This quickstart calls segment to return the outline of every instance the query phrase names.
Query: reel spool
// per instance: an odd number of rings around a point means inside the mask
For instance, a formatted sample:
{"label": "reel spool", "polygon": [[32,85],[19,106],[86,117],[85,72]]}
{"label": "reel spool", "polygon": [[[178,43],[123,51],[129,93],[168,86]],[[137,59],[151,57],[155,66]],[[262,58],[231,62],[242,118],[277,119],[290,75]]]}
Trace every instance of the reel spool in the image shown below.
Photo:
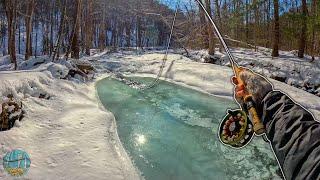
{"label": "reel spool", "polygon": [[219,137],[222,143],[223,143],[232,147],[236,148],[240,148],[244,146],[249,143],[252,138],[254,133],[253,126],[252,122],[249,119],[244,111],[240,110],[228,110],[228,114],[225,116],[220,125],[219,130]]}

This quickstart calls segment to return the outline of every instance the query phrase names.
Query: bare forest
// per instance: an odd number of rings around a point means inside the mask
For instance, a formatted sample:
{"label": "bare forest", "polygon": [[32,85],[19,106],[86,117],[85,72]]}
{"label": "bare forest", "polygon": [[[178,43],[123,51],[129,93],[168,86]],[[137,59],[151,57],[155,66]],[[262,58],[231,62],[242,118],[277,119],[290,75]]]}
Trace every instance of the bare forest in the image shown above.
{"label": "bare forest", "polygon": [[[23,54],[26,61],[32,56],[49,55],[53,61],[61,57],[79,58],[82,54],[90,55],[90,49],[101,49],[123,47],[131,48],[164,47],[169,37],[171,23],[174,17],[175,12],[178,8],[177,21],[174,28],[173,39],[173,46],[177,48],[194,49],[208,49],[209,54],[213,55],[217,49],[222,50],[204,13],[193,0],[168,1],[146,0],[58,0],[51,1],[39,0],[28,0],[24,1],[12,0],[2,0],[0,14],[1,18],[0,25],[1,29],[0,42],[3,56],[9,54],[12,62],[16,65],[16,54]],[[319,55],[320,45],[320,8],[318,0],[286,0],[282,1],[274,0],[245,0],[237,1],[225,0],[221,1],[215,0],[202,0],[216,22],[225,38],[230,46],[251,48],[264,47],[272,49],[271,55],[275,57],[279,56],[279,50],[296,50],[298,57],[303,58],[305,54],[311,55],[313,60]]]}

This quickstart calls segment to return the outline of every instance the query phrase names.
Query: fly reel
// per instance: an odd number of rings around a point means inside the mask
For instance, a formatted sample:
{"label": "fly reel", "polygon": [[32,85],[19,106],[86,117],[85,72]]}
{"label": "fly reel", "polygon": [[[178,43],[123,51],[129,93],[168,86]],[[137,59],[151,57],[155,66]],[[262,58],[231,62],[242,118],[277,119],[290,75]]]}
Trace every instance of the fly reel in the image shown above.
{"label": "fly reel", "polygon": [[252,138],[254,133],[253,126],[252,122],[249,119],[244,111],[240,110],[228,110],[228,114],[225,116],[220,125],[219,130],[219,137],[222,143],[223,143],[232,147],[236,148],[240,148],[244,146],[249,143]]}

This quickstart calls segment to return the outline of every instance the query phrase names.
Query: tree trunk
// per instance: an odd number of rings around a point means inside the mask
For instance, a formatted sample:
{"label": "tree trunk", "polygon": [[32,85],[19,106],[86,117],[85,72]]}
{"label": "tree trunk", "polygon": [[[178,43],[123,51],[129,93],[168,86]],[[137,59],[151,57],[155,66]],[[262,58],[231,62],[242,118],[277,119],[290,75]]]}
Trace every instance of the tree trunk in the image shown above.
{"label": "tree trunk", "polygon": [[[199,13],[200,21],[201,35],[201,37],[202,35],[201,40],[204,46],[204,48],[208,48],[209,46],[208,37],[208,33],[207,28],[204,28],[207,26],[205,13],[199,4]],[[202,4],[203,2],[204,1],[200,0],[201,2]]]}
{"label": "tree trunk", "polygon": [[16,4],[17,4],[16,0],[5,0],[4,2],[6,14],[7,15],[8,27],[8,52],[10,55],[11,62],[14,63],[14,67],[15,71],[17,69],[16,50],[15,38],[16,24]]}
{"label": "tree trunk", "polygon": [[304,56],[305,49],[306,45],[306,39],[307,23],[307,5],[306,0],[302,0],[302,25],[299,44],[298,56],[299,58],[303,58]]}
{"label": "tree trunk", "polygon": [[100,23],[99,30],[99,41],[98,39],[99,43],[98,41],[100,51],[103,51],[105,49],[106,35],[106,26],[105,15],[106,17],[105,11],[106,7],[106,3],[104,0],[104,8],[102,8],[102,19]]}
{"label": "tree trunk", "polygon": [[[207,22],[207,27],[209,39],[208,38],[209,43],[209,47],[208,51],[209,55],[214,55],[215,51],[215,47],[214,36],[213,27],[209,20]],[[206,0],[205,3],[206,1],[206,9],[210,16],[212,17],[211,12],[211,4],[210,0]]]}
{"label": "tree trunk", "polygon": [[38,32],[39,24],[36,20],[35,25],[35,32],[36,30],[35,37],[35,48],[34,53],[35,59],[37,57],[37,53],[38,49],[37,51],[38,43]]}
{"label": "tree trunk", "polygon": [[32,18],[34,10],[35,4],[35,0],[28,0],[27,5],[26,15],[25,19],[26,33],[26,45],[25,60],[28,60],[32,54],[32,38],[31,34],[32,30]]}
{"label": "tree trunk", "polygon": [[217,14],[218,22],[221,30],[222,26],[221,16],[220,9],[219,0],[215,0],[216,14]]}
{"label": "tree trunk", "polygon": [[52,1],[51,5],[50,20],[50,43],[49,56],[51,57],[53,53],[54,49],[54,34],[53,36],[54,32],[54,13],[55,1]]}
{"label": "tree trunk", "polygon": [[312,59],[311,63],[312,62],[315,60],[315,53],[316,49],[315,40],[315,31],[316,17],[317,1],[318,0],[312,0],[311,10],[312,26],[311,48],[311,53]]}
{"label": "tree trunk", "polygon": [[113,21],[112,33],[111,42],[112,46],[114,46],[115,48],[116,44],[116,40],[117,28],[116,30],[117,26],[117,19],[116,17]]}
{"label": "tree trunk", "polygon": [[61,16],[58,34],[56,46],[54,51],[53,58],[52,60],[54,61],[59,58],[60,49],[61,43],[62,40],[63,42],[62,35],[64,31],[65,23],[66,7],[66,0],[64,0],[63,5],[63,10]]}
{"label": "tree trunk", "polygon": [[274,0],[274,36],[273,47],[272,56],[274,57],[278,57],[279,55],[279,43],[280,35],[279,18],[279,2],[278,0]]}
{"label": "tree trunk", "polygon": [[137,21],[137,45],[138,47],[142,47],[142,28],[141,25],[142,27],[141,23],[142,25],[141,18],[138,14]]}
{"label": "tree trunk", "polygon": [[129,20],[126,24],[126,46],[129,47],[131,46],[131,23]]}
{"label": "tree trunk", "polygon": [[106,35],[105,28],[105,23],[104,21],[100,23],[99,30],[99,41],[98,39],[99,43],[98,41],[100,51],[103,51],[105,48]]}
{"label": "tree trunk", "polygon": [[156,24],[156,26],[158,30],[157,43],[156,45],[159,46],[163,46],[164,44],[165,38],[164,40],[165,34],[165,29],[166,31],[165,26],[165,24],[163,22],[159,21],[157,21]]}
{"label": "tree trunk", "polygon": [[259,45],[258,41],[259,37],[259,23],[260,25],[259,18],[259,9],[258,0],[253,0],[252,3],[253,3],[254,13],[254,39],[255,51],[257,51],[257,46]]}
{"label": "tree trunk", "polygon": [[19,32],[18,37],[18,54],[21,54],[21,29],[20,20],[18,23],[18,34]]}
{"label": "tree trunk", "polygon": [[92,45],[93,25],[93,0],[88,0],[87,5],[87,15],[85,23],[86,28],[85,33],[85,51],[86,55],[90,56],[90,50]]}
{"label": "tree trunk", "polygon": [[247,44],[249,41],[249,0],[246,0],[245,3],[245,13],[246,11],[245,18],[245,23],[246,21],[245,26],[245,34]]}
{"label": "tree trunk", "polygon": [[79,37],[80,27],[80,22],[81,6],[82,0],[77,0],[76,3],[76,8],[74,16],[74,24],[71,43],[71,58],[79,59],[80,57]]}
{"label": "tree trunk", "polygon": [[42,49],[43,55],[47,55],[49,51],[49,29],[48,31],[49,24],[47,23],[45,24],[44,25],[43,23],[42,28],[43,35],[42,40],[43,38],[42,43]]}

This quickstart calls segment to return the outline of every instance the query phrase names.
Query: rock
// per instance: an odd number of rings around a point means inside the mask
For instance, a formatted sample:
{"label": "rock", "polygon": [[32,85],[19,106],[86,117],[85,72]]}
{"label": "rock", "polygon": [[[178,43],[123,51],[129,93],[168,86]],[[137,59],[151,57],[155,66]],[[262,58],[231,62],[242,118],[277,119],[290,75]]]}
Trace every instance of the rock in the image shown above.
{"label": "rock", "polygon": [[281,82],[286,82],[287,78],[287,77],[275,75],[274,74],[269,77],[271,78]]}
{"label": "rock", "polygon": [[80,70],[86,74],[88,74],[90,72],[95,70],[93,66],[89,61],[85,60],[72,60],[72,63]]}
{"label": "rock", "polygon": [[218,60],[219,61],[221,59],[217,58],[219,57],[213,56],[207,55],[209,56],[205,56],[204,59],[204,63],[207,63],[216,64]]}
{"label": "rock", "polygon": [[22,102],[17,101],[19,100],[14,99],[12,94],[9,94],[7,99],[2,102],[1,103],[0,125],[0,131],[8,130],[12,128],[14,125],[16,120],[17,120],[21,121],[24,116],[25,112],[22,108]]}
{"label": "rock", "polygon": [[49,95],[40,93],[39,98],[41,99],[45,99],[49,100],[50,98],[50,96]]}

